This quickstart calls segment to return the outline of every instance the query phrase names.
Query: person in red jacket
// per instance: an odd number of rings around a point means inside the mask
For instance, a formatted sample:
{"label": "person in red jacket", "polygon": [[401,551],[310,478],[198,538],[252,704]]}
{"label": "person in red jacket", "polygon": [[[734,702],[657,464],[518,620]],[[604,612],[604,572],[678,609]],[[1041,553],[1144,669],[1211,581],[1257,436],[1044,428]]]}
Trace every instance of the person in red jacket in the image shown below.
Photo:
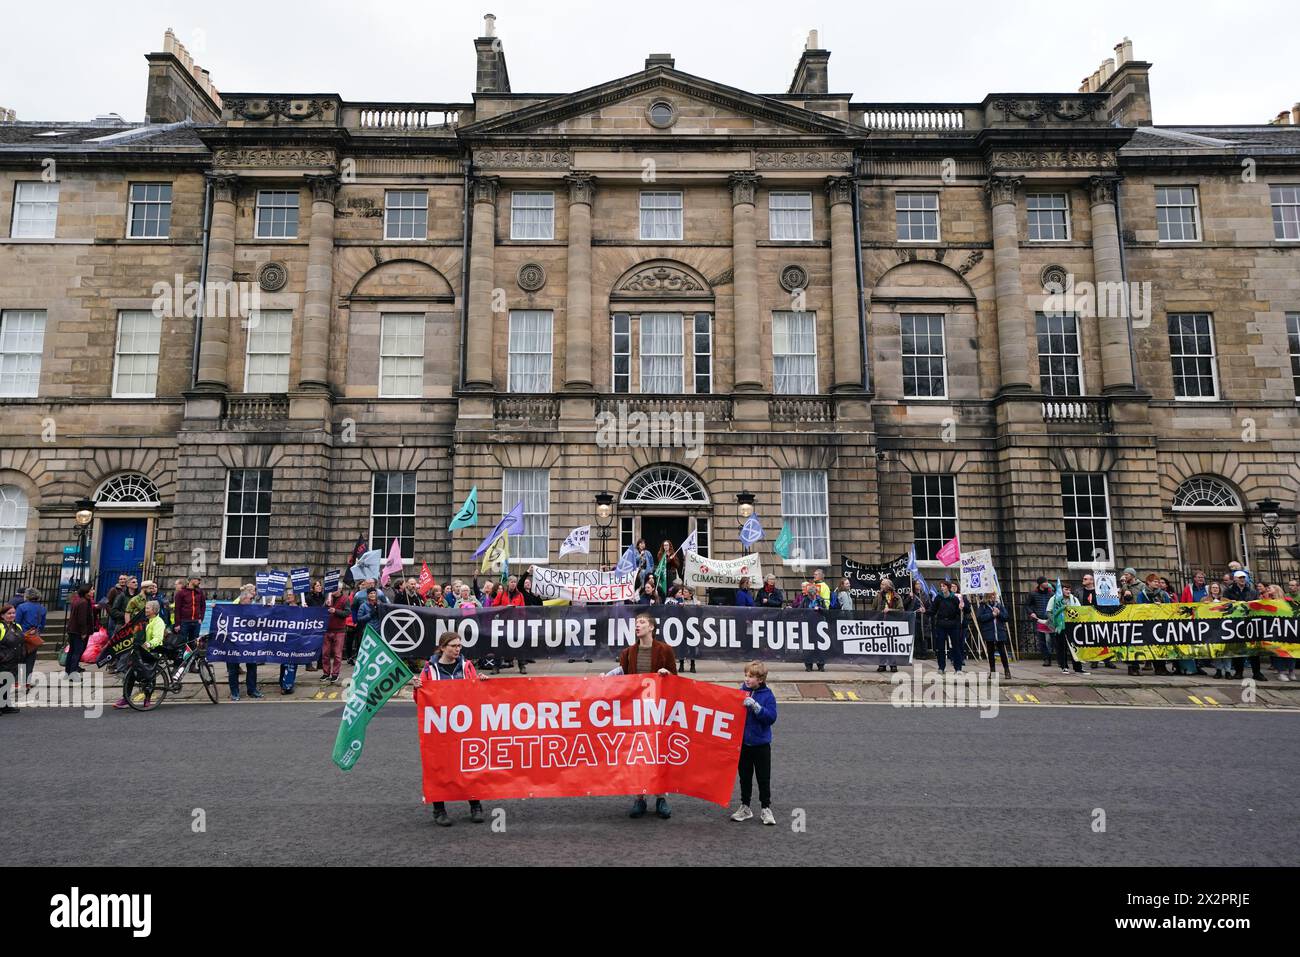
{"label": "person in red jacket", "polygon": [[[438,637],[438,654],[431,659],[412,684],[417,688],[425,681],[450,680],[478,681],[480,677],[472,662],[461,656],[462,642],[460,635],[454,631],[447,631]],[[445,802],[433,802],[434,823],[445,828],[453,823],[447,813]],[[483,813],[481,802],[471,798],[469,804],[471,813],[470,820],[474,823],[483,823],[485,819]]]}
{"label": "person in red jacket", "polygon": [[[507,587],[498,589],[492,601],[492,607],[516,606],[521,607],[526,604],[524,594],[519,588],[518,578],[514,575],[508,578]],[[521,656],[516,660],[520,674],[527,674],[525,658]]]}
{"label": "person in red jacket", "polygon": [[182,643],[197,643],[206,608],[206,596],[201,587],[201,577],[191,575],[186,586],[177,591],[175,596],[174,615],[175,628],[179,631]]}
{"label": "person in red jacket", "polygon": [[330,611],[323,643],[321,661],[322,683],[338,682],[341,668],[345,636],[350,619],[351,595],[348,584],[341,584],[340,589],[327,599],[326,606]]}

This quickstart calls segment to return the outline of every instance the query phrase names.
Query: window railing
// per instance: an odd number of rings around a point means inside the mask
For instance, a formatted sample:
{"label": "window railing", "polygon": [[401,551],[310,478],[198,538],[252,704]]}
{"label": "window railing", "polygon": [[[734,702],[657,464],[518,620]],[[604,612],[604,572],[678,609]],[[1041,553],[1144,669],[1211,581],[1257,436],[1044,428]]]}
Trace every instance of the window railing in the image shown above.
{"label": "window railing", "polygon": [[289,416],[289,400],[287,395],[267,394],[238,394],[226,396],[222,422],[223,428],[238,428],[272,422],[287,420]]}

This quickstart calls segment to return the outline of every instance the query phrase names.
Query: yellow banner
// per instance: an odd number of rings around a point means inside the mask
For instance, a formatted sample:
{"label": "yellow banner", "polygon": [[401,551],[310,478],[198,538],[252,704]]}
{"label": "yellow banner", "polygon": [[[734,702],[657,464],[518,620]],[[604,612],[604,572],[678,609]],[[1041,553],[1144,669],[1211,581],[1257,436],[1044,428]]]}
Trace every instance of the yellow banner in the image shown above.
{"label": "yellow banner", "polygon": [[1079,661],[1130,661],[1243,657],[1264,654],[1280,657],[1300,657],[1300,608],[1285,601],[1258,600],[1189,603],[1133,604],[1110,610],[1089,606],[1067,607],[1065,635]]}

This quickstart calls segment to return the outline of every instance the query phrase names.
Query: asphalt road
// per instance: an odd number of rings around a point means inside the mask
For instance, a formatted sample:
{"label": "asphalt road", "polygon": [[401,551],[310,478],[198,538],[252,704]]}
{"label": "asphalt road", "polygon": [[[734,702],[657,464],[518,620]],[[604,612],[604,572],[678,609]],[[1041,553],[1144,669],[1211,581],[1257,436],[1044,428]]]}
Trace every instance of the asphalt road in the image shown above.
{"label": "asphalt road", "polygon": [[[627,819],[624,798],[506,801],[486,806],[504,809],[504,832],[468,822],[466,805],[452,805],[455,827],[436,828],[421,801],[414,705],[392,703],[371,723],[364,753],[352,772],[338,772],[329,757],[339,720],[336,702],[171,705],[150,714],[111,711],[91,721],[72,709],[33,710],[0,719],[0,788],[22,812],[7,815],[5,864],[19,865],[484,864],[1111,865],[1294,865],[1300,857],[1300,821],[1290,812],[1300,771],[1300,713],[1078,708],[1005,708],[992,720],[972,710],[905,710],[866,704],[790,704],[782,707],[774,747],[774,803],[779,826],[731,823],[724,809],[689,798],[675,798],[673,820]],[[203,809],[206,831],[194,833],[195,809]],[[1094,831],[1095,808],[1105,812],[1105,831]],[[807,829],[791,827],[800,811]]]}

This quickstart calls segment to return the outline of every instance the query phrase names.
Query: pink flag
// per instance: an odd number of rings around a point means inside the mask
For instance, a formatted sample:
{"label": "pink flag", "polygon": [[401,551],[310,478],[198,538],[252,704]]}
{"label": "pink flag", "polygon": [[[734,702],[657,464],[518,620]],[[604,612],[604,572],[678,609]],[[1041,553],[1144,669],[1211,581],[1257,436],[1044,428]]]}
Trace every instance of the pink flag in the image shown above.
{"label": "pink flag", "polygon": [[946,567],[957,563],[960,559],[960,550],[957,537],[954,537],[940,548],[937,553],[937,559]]}
{"label": "pink flag", "polygon": [[394,538],[387,558],[383,566],[379,582],[381,587],[386,585],[391,575],[396,572],[400,572],[403,567],[403,560],[401,554],[400,543],[398,539]]}

